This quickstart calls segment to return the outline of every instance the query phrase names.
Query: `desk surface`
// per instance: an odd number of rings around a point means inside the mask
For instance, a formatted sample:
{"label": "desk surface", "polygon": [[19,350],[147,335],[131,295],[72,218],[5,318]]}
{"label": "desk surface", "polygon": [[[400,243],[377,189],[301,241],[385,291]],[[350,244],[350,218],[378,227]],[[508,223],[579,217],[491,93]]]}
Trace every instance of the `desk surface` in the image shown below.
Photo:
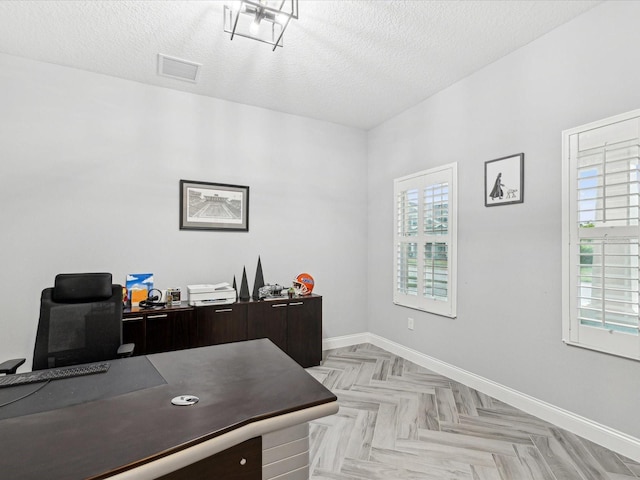
{"label": "desk surface", "polygon": [[[146,357],[166,383],[125,393],[104,393],[97,399],[47,411],[0,420],[0,477],[14,480],[46,479],[100,479],[186,449],[251,423],[335,401],[336,397],[269,341],[258,340],[150,355]],[[133,359],[112,360],[112,366],[107,373],[55,381],[68,383],[70,391],[81,391],[85,382],[94,382],[98,376],[126,376],[127,369],[113,368],[120,362],[127,362]],[[32,396],[19,402],[41,402],[43,396],[52,395],[52,404],[59,402],[60,390],[48,392],[53,382]],[[201,400],[193,406],[179,407],[171,405],[171,398],[184,394],[196,395]],[[78,401],[69,397],[69,404]]]}

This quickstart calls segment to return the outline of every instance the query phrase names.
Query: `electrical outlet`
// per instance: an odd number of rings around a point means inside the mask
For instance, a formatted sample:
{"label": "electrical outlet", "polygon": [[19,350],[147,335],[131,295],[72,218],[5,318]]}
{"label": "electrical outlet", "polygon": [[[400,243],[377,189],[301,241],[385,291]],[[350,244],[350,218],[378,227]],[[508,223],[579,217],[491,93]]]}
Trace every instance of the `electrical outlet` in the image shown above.
{"label": "electrical outlet", "polygon": [[408,319],[408,323],[407,325],[409,330],[414,330],[414,319],[409,317]]}

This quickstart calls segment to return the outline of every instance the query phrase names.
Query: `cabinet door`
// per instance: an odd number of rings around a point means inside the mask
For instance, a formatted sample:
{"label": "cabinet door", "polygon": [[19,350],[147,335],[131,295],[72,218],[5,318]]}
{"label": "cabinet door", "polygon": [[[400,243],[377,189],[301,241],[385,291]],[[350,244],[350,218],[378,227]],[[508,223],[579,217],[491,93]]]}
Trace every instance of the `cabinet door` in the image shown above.
{"label": "cabinet door", "polygon": [[157,480],[210,480],[214,479],[235,480],[262,480],[262,437],[256,437],[240,444],[170,473],[157,478]]}
{"label": "cabinet door", "polygon": [[196,307],[197,327],[197,346],[206,346],[239,341],[243,341],[247,339],[247,309],[245,304],[230,304],[223,305],[200,307]]}
{"label": "cabinet door", "polygon": [[168,313],[149,313],[145,315],[146,317],[146,353],[149,354],[169,351],[173,350],[173,328],[172,315]]}
{"label": "cabinet door", "polygon": [[296,300],[289,303],[287,309],[287,340],[288,348],[287,353],[304,368],[320,365],[322,354],[322,305],[321,298],[314,297]]}
{"label": "cabinet door", "polygon": [[287,314],[288,302],[272,301],[263,301],[259,303],[251,303],[248,318],[248,339],[268,338],[283,351],[287,352]]}
{"label": "cabinet door", "polygon": [[184,310],[170,313],[173,319],[173,328],[172,349],[177,350],[191,348],[195,346],[196,334],[196,328],[195,315],[192,310]]}
{"label": "cabinet door", "polygon": [[133,355],[144,355],[146,352],[145,337],[146,337],[145,330],[144,316],[140,315],[123,317],[122,333],[123,339],[123,343],[134,343],[135,346]]}

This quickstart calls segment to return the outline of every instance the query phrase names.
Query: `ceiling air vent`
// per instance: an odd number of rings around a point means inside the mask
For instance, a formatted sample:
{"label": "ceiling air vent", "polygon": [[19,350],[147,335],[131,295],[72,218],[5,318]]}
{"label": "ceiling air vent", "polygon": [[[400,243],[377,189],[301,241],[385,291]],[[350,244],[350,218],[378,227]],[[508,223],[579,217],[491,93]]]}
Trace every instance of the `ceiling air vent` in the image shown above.
{"label": "ceiling air vent", "polygon": [[199,79],[201,64],[196,63],[181,59],[161,54],[158,54],[158,75],[195,83],[197,83]]}

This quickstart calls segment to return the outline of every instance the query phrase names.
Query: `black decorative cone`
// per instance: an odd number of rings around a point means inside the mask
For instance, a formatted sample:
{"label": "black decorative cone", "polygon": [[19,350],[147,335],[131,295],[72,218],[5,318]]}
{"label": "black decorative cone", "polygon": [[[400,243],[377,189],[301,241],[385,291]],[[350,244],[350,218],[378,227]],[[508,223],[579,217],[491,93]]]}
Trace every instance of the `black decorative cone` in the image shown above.
{"label": "black decorative cone", "polygon": [[257,267],[252,297],[255,300],[259,300],[259,289],[265,285],[264,282],[263,274],[260,257],[259,256]]}
{"label": "black decorative cone", "polygon": [[238,293],[237,289],[236,278],[234,274],[233,281],[233,285],[232,285],[236,295],[236,302],[238,299]]}
{"label": "black decorative cone", "polygon": [[239,300],[244,301],[248,301],[250,298],[249,290],[248,285],[246,274],[246,269],[247,268],[243,267],[243,272],[240,291],[239,294]]}

